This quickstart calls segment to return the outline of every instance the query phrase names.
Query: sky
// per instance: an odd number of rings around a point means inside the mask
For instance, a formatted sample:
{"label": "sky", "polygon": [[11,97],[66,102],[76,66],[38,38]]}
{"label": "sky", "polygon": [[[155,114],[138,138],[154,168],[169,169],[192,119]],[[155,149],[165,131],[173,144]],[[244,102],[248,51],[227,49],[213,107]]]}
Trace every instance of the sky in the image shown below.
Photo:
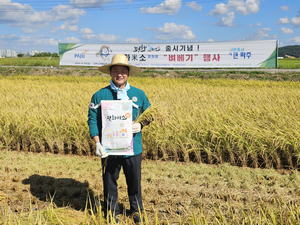
{"label": "sky", "polygon": [[221,42],[236,41],[263,40],[279,39],[279,47],[291,45],[300,45],[300,0],[201,0],[197,1],[189,0],[84,0],[53,0],[49,1],[39,0],[0,0],[0,49],[7,49],[18,52],[25,52],[34,50],[48,52],[58,52],[58,43],[138,43],[142,44],[159,43]]}

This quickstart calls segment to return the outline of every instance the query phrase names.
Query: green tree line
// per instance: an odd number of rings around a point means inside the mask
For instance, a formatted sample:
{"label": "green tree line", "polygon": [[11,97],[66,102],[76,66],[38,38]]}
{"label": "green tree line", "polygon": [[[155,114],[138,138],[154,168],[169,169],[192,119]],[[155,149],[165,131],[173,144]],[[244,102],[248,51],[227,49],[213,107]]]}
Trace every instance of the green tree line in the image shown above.
{"label": "green tree line", "polygon": [[[43,52],[41,52],[36,54],[33,56],[30,57],[50,57],[52,54],[52,57],[59,57],[58,53]],[[20,53],[16,56],[21,57],[25,56],[24,55],[23,53]]]}
{"label": "green tree line", "polygon": [[300,45],[294,45],[292,46],[288,46],[280,47],[278,50],[278,56],[281,57],[287,57],[287,55],[290,56],[297,57],[295,58],[300,58]]}
{"label": "green tree line", "polygon": [[52,57],[59,57],[58,53],[43,52],[39,52],[41,53],[38,53],[31,57],[50,57],[52,54]]}

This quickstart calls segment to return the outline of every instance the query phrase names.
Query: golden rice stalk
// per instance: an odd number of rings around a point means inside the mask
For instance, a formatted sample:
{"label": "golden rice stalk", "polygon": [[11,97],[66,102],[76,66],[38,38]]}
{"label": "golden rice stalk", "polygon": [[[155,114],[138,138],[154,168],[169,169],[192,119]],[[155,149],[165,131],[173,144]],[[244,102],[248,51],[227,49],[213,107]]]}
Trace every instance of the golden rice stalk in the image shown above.
{"label": "golden rice stalk", "polygon": [[144,126],[148,125],[151,122],[156,118],[158,117],[159,113],[160,106],[158,105],[151,105],[140,115],[138,115],[134,122],[135,123],[140,123]]}

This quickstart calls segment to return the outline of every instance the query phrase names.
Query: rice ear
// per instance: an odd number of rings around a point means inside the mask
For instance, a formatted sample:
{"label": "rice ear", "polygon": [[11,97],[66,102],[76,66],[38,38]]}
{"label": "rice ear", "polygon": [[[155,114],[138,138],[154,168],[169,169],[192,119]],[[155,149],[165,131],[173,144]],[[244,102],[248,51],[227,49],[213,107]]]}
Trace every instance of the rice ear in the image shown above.
{"label": "rice ear", "polygon": [[158,112],[159,106],[156,105],[152,106],[154,105],[150,106],[141,114],[142,115],[137,116],[136,121],[135,119],[134,123],[140,123],[144,126],[148,125],[149,123],[153,121],[155,116],[156,116]]}

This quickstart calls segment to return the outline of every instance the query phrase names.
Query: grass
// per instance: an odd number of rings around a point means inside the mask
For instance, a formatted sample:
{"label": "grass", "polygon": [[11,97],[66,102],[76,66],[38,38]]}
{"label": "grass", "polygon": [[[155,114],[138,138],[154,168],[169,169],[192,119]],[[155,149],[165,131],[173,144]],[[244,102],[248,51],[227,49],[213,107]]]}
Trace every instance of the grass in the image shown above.
{"label": "grass", "polygon": [[[154,78],[158,77],[177,78],[188,78],[211,79],[232,79],[255,80],[259,80],[263,81],[267,80],[278,81],[300,81],[300,72],[296,71],[280,72],[280,69],[300,69],[300,59],[278,59],[279,70],[275,72],[264,69],[257,68],[253,71],[244,70],[240,71],[234,69],[228,70],[220,69],[217,71],[213,69],[206,70],[196,69],[189,70],[183,69],[175,69],[167,68],[166,70],[150,69],[143,69],[141,73],[136,75],[136,77],[149,77]],[[25,57],[23,58],[6,58],[0,59],[0,65],[17,66],[41,66],[46,68],[34,68],[0,67],[0,74],[3,76],[10,76],[16,74],[27,75],[64,76],[108,76],[99,72],[96,67],[73,67],[69,66],[67,70],[64,66],[57,68],[59,65],[58,58],[52,58],[49,61],[49,57]],[[52,65],[55,68],[51,68]]]}
{"label": "grass", "polygon": [[19,57],[17,58],[4,58],[0,59],[0,65],[19,66],[49,66],[57,67],[59,66],[59,62],[58,57],[51,58],[51,59],[48,57]]}
{"label": "grass", "polygon": [[[172,76],[174,76],[178,78],[190,78],[211,79],[225,79],[246,80],[259,80],[263,81],[267,80],[278,81],[300,81],[299,77],[300,73],[298,72],[270,72],[257,70],[253,71],[249,70],[250,71],[239,71],[235,70],[223,71],[222,70],[218,71],[204,72],[200,70],[198,71],[173,71],[176,73]],[[145,73],[143,77],[146,77]]]}
{"label": "grass", "polygon": [[[151,70],[146,70],[141,73],[133,77],[166,78],[184,78],[189,79],[193,78],[204,79],[211,79],[250,80],[259,80],[266,81],[264,80],[279,81],[300,81],[300,72],[296,71],[284,72],[279,71],[275,72],[269,72],[260,70],[248,71],[237,71],[233,70],[225,71],[201,71],[193,70],[191,71],[177,70],[159,71]],[[74,77],[80,76],[107,77],[109,76],[105,74],[101,74],[96,68],[80,68],[82,69],[74,68],[59,68],[61,69],[47,67],[43,68],[34,68],[12,67],[0,67],[0,75],[5,76],[23,75],[24,76],[76,76]]]}
{"label": "grass", "polygon": [[[142,188],[143,202],[148,222],[147,224],[219,224],[295,224],[299,223],[300,185],[300,177],[299,172],[292,170],[261,169],[241,168],[227,164],[219,165],[211,165],[190,163],[143,160],[142,165]],[[33,154],[21,152],[1,151],[0,156],[2,163],[0,167],[0,224],[105,224],[101,208],[103,203],[101,163],[98,157],[58,155],[46,153]],[[121,224],[134,224],[128,213],[129,207],[125,177],[121,172],[118,182],[119,202],[122,212],[120,219]]]}
{"label": "grass", "polygon": [[282,59],[279,59],[278,62],[278,68],[281,69],[300,69],[300,59],[298,58],[286,58]]}

